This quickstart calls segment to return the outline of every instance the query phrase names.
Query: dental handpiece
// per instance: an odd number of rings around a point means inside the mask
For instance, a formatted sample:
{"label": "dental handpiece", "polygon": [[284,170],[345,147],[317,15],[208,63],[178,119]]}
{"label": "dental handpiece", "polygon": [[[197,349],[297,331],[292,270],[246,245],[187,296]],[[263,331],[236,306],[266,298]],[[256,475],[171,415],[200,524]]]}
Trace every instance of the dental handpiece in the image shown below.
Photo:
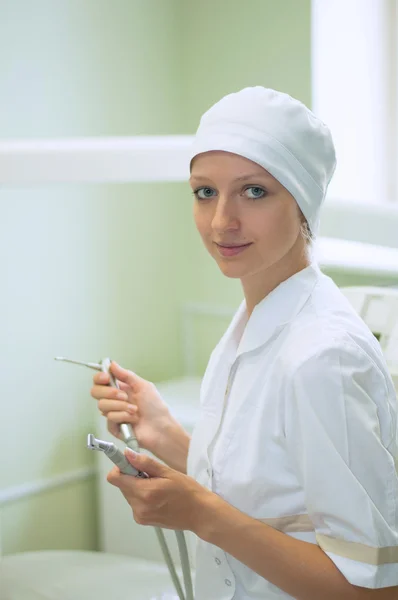
{"label": "dental handpiece", "polygon": [[117,446],[111,442],[109,442],[95,438],[94,434],[88,434],[87,443],[87,447],[92,450],[103,451],[113,463],[119,467],[120,471],[124,474],[131,475],[138,478],[148,478],[149,476],[145,472],[136,470],[128,461],[125,456]]}
{"label": "dental handpiece", "polygon": [[[110,371],[111,359],[107,357],[98,363],[85,362],[69,359],[62,357],[55,357],[55,360],[58,360],[68,362],[85,366],[95,370],[101,371],[108,374],[110,378],[110,386],[115,388],[120,389],[116,379]],[[140,452],[140,448],[132,427],[130,424],[120,424],[120,431],[124,441],[128,447],[138,453]]]}

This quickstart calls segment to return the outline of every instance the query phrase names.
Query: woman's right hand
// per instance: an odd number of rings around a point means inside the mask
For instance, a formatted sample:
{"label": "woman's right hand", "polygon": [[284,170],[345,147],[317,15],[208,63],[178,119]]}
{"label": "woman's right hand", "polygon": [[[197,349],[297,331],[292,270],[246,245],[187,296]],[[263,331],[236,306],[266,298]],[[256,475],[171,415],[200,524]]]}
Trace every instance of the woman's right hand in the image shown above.
{"label": "woman's right hand", "polygon": [[[120,389],[109,386],[110,378],[108,373],[96,373],[93,378],[94,385],[91,389],[91,396],[97,400],[99,410],[107,419],[107,424],[109,432],[116,437],[122,440],[119,425],[123,423],[131,424],[140,447],[156,454],[154,451],[172,418],[167,405],[160,395],[155,385],[151,382],[142,378],[131,371],[124,369],[112,360],[110,370],[116,379]],[[124,395],[122,399],[118,398],[120,394]]]}

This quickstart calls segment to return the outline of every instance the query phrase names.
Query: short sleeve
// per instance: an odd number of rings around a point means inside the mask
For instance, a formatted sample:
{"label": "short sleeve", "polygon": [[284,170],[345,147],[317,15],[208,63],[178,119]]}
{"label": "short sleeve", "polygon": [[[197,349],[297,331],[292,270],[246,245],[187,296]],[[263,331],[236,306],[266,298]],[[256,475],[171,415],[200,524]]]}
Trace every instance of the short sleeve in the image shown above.
{"label": "short sleeve", "polygon": [[398,467],[396,437],[392,424],[396,426],[396,411],[393,421],[387,403],[385,377],[370,357],[353,342],[335,342],[333,346],[322,349],[293,369],[286,381],[285,429],[287,450],[292,465],[303,491],[308,515],[314,526],[317,543],[351,584],[368,588],[380,588],[398,585]]}

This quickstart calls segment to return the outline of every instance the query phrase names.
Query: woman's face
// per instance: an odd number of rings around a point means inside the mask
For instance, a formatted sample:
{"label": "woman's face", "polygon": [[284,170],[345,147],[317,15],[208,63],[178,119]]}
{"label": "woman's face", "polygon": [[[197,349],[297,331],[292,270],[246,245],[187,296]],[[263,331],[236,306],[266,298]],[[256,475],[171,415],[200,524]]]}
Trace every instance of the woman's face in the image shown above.
{"label": "woman's face", "polygon": [[[194,208],[194,217],[197,228],[207,249],[225,275],[232,278],[244,278],[268,269],[280,261],[297,253],[299,246],[305,247],[300,232],[300,211],[294,198],[272,175],[259,165],[241,156],[222,151],[209,151],[196,156],[192,163],[190,185],[195,193]],[[234,255],[226,256],[218,245],[250,244],[244,250]]]}

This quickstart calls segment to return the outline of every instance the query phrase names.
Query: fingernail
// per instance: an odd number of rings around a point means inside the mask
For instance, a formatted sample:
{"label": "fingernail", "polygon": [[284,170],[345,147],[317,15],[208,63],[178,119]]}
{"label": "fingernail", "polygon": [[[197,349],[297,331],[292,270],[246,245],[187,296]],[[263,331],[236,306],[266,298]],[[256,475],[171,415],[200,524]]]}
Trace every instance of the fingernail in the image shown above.
{"label": "fingernail", "polygon": [[136,407],[133,405],[129,404],[127,408],[127,410],[131,413],[135,413],[136,411]]}
{"label": "fingernail", "polygon": [[123,392],[119,392],[118,394],[117,392],[117,399],[127,401],[128,398],[127,393]]}
{"label": "fingernail", "polygon": [[137,453],[130,448],[128,446],[126,449],[126,453],[127,452],[134,458],[136,458],[138,455],[138,453]]}

